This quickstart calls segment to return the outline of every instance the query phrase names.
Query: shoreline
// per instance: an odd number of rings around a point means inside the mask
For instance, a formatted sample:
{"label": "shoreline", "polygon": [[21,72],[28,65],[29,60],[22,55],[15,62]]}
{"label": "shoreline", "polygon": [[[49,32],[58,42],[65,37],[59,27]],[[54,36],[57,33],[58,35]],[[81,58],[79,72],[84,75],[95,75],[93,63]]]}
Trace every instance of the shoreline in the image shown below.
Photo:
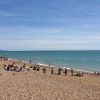
{"label": "shoreline", "polygon": [[[67,70],[71,70],[71,68],[76,72],[82,72],[92,74],[95,72],[97,72],[95,69],[95,71],[87,70],[78,69],[73,67],[66,67],[62,66],[64,67],[59,66],[61,67],[49,64],[39,63],[30,63],[34,65],[35,64],[40,66],[44,66],[45,67],[58,69],[59,68],[63,69],[67,68]],[[24,63],[29,64],[29,62],[24,60],[20,60],[16,59],[8,58],[9,61],[16,61]],[[100,72],[99,70],[98,73],[99,72]]]}

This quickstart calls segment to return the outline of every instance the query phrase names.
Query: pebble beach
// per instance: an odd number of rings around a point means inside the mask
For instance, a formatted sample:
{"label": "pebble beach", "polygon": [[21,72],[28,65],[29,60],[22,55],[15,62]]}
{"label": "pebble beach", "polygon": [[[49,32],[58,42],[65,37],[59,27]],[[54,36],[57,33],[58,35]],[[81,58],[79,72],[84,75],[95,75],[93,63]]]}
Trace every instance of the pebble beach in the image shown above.
{"label": "pebble beach", "polygon": [[[12,71],[6,71],[3,67],[4,64],[11,64],[14,62],[13,60],[9,60],[5,61],[0,60],[0,100],[100,100],[100,77],[99,75],[95,75],[85,74],[81,77],[75,76],[71,76],[69,71],[67,77],[62,71],[61,75],[57,75],[57,70],[58,69],[54,68],[54,72],[55,73],[51,74],[51,68],[47,67],[46,68],[46,74],[45,72],[44,74],[42,69],[46,67],[44,66],[40,66],[40,70],[38,71],[33,70],[30,66],[34,65],[35,64],[27,63],[26,65],[29,70],[25,69],[25,68],[21,71],[20,72]],[[23,62],[21,61],[15,61],[15,63],[16,66],[23,66]]]}

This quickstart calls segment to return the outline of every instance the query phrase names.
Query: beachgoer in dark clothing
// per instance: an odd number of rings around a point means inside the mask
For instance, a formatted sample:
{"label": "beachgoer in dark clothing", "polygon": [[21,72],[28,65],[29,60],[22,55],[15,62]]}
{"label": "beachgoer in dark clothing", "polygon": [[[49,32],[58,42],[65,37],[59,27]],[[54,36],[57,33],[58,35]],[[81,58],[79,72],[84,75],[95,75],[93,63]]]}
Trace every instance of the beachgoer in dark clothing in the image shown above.
{"label": "beachgoer in dark clothing", "polygon": [[19,70],[22,71],[22,67],[20,67]]}
{"label": "beachgoer in dark clothing", "polygon": [[97,73],[98,76],[100,73],[98,72]]}
{"label": "beachgoer in dark clothing", "polygon": [[61,75],[61,68],[58,68],[58,72],[57,75]]}
{"label": "beachgoer in dark clothing", "polygon": [[43,70],[43,73],[46,73],[46,68],[41,69]]}
{"label": "beachgoer in dark clothing", "polygon": [[23,65],[23,68],[27,67],[26,66],[25,62]]}
{"label": "beachgoer in dark clothing", "polygon": [[40,68],[38,64],[36,67],[36,71],[40,71]]}
{"label": "beachgoer in dark clothing", "polygon": [[10,65],[7,66],[7,71],[11,70],[10,69]]}
{"label": "beachgoer in dark clothing", "polygon": [[36,70],[36,67],[34,65],[33,70]]}
{"label": "beachgoer in dark clothing", "polygon": [[52,67],[51,69],[51,73],[52,75],[54,71]]}

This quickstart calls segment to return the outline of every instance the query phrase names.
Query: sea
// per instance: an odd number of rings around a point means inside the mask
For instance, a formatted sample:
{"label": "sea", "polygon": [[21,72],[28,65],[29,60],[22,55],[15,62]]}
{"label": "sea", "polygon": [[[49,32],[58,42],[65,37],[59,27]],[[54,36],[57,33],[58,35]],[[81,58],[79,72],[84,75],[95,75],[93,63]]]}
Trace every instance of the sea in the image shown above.
{"label": "sea", "polygon": [[33,64],[34,63],[49,64],[52,66],[61,67],[65,67],[83,70],[88,71],[100,71],[100,50],[67,50],[65,51],[0,51],[0,56],[5,56],[11,59],[21,60],[23,61],[27,61],[31,60]]}

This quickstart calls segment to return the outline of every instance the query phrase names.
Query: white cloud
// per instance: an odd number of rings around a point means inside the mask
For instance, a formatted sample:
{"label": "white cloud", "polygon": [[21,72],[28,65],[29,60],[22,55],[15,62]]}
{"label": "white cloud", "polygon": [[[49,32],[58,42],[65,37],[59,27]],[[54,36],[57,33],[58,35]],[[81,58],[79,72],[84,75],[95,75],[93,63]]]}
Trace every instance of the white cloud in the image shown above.
{"label": "white cloud", "polygon": [[48,49],[52,50],[56,49],[57,51],[57,49],[61,50],[62,48],[62,50],[77,49],[100,49],[99,47],[100,41],[100,35],[98,34],[91,35],[89,34],[86,35],[82,34],[81,35],[75,34],[69,34],[65,33],[67,32],[65,28],[65,30],[61,28],[49,28],[43,27],[45,28],[39,27],[28,27],[24,26],[26,27],[18,26],[20,27],[0,27],[0,49],[18,50],[33,50]]}
{"label": "white cloud", "polygon": [[66,50],[73,49],[71,50],[78,49],[92,49],[90,48],[95,49],[100,49],[96,43],[91,41],[69,41],[71,40],[67,41],[56,41],[44,40],[40,39],[42,40],[0,40],[0,49],[11,50],[50,50],[48,49],[53,50],[58,50],[56,49],[61,50]]}

